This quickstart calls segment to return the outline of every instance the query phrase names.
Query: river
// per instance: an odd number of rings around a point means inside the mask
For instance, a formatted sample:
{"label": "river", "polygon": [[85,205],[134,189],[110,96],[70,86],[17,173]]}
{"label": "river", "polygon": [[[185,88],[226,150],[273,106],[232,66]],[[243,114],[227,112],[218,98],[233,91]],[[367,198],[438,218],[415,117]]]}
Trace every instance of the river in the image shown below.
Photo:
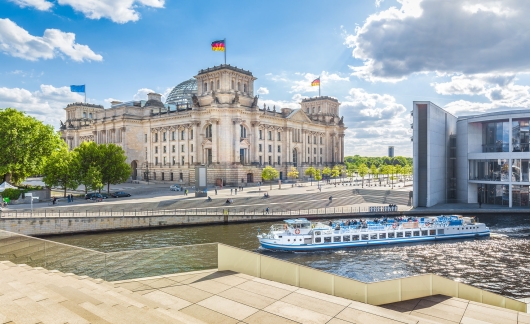
{"label": "river", "polygon": [[219,242],[272,256],[366,282],[378,281],[425,273],[433,273],[509,297],[518,298],[530,297],[530,215],[482,215],[479,220],[491,228],[492,234],[490,238],[445,241],[428,243],[368,247],[328,251],[294,253],[290,252],[274,252],[261,249],[256,238],[258,230],[265,231],[274,223],[269,222],[206,226],[198,226],[79,235],[59,236],[47,238],[55,241],[105,252],[109,252],[180,245]]}

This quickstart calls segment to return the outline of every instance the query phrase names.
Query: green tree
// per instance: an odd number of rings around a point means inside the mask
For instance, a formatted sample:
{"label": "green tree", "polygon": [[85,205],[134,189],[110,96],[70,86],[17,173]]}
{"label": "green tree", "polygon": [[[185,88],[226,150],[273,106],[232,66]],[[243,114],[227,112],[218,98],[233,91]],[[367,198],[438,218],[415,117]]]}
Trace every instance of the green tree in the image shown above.
{"label": "green tree", "polygon": [[13,183],[18,184],[25,180],[28,176],[41,173],[45,159],[58,147],[62,141],[51,125],[45,125],[41,122],[15,109],[9,108],[4,109],[0,109],[0,146],[2,151],[0,155],[0,175],[6,180],[10,176]]}
{"label": "green tree", "polygon": [[332,168],[331,173],[331,177],[335,179],[335,187],[336,185],[336,178],[340,176],[341,171],[338,165],[336,165]]}
{"label": "green tree", "polygon": [[358,169],[358,175],[361,176],[362,180],[362,188],[364,188],[364,178],[369,171],[368,167],[364,163],[360,165]]}
{"label": "green tree", "polygon": [[315,175],[315,180],[317,180],[317,186],[319,186],[319,181],[323,180],[322,179],[322,171],[320,170],[315,170],[317,171]]}
{"label": "green tree", "polygon": [[62,187],[64,190],[64,197],[66,197],[66,189],[75,189],[79,186],[79,182],[76,176],[76,171],[74,159],[75,159],[75,152],[69,152],[65,143],[60,148],[53,152],[49,158],[47,158],[43,168],[43,182],[48,186]]}
{"label": "green tree", "polygon": [[312,181],[316,174],[317,170],[313,167],[309,167],[304,173],[305,175],[310,177],[311,181],[311,185],[312,185]]}
{"label": "green tree", "polygon": [[16,188],[7,188],[2,192],[2,196],[5,198],[9,198],[9,200],[17,200],[20,196],[22,192],[20,189]]}
{"label": "green tree", "polygon": [[102,159],[101,155],[101,151],[95,142],[84,142],[73,151],[76,152],[74,161],[76,177],[77,181],[85,186],[85,193],[87,193],[89,188],[99,188],[103,187],[94,185],[102,182],[101,163]]}
{"label": "green tree", "polygon": [[322,175],[329,177],[331,174],[331,169],[329,167],[325,167],[322,171]]}
{"label": "green tree", "polygon": [[279,174],[279,172],[271,166],[269,165],[264,168],[262,172],[262,179],[266,181],[270,181],[270,190],[272,190],[272,180],[278,178]]}
{"label": "green tree", "polygon": [[131,167],[125,162],[127,158],[124,151],[121,147],[111,143],[112,144],[103,144],[98,146],[102,160],[100,161],[101,179],[103,183],[107,185],[107,192],[110,193],[110,184],[116,184],[124,182],[128,179],[131,174]]}
{"label": "green tree", "polygon": [[299,175],[299,171],[294,167],[291,167],[289,172],[287,174],[288,177],[294,179],[298,179]]}

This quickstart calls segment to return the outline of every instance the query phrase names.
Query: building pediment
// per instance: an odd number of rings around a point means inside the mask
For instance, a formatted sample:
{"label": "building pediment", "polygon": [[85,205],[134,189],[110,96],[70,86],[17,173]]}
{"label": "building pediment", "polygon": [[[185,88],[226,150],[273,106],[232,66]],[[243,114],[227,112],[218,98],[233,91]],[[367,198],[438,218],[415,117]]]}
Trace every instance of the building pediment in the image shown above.
{"label": "building pediment", "polygon": [[248,139],[244,138],[245,139],[241,139],[240,143],[241,145],[245,145],[250,146],[250,143]]}
{"label": "building pediment", "polygon": [[310,118],[300,109],[298,109],[294,111],[288,116],[287,115],[287,119],[294,121],[303,122],[312,122]]}

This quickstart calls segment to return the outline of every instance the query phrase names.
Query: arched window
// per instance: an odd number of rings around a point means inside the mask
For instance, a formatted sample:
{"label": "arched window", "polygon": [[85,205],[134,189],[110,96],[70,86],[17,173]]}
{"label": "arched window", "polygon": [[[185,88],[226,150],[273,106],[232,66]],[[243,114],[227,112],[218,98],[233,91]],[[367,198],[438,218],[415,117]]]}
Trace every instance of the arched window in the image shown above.
{"label": "arched window", "polygon": [[92,119],[93,117],[92,113],[89,113],[89,118]]}
{"label": "arched window", "polygon": [[83,118],[86,118],[86,112],[83,112]]}
{"label": "arched window", "polygon": [[221,81],[217,80],[217,89],[221,88],[220,87],[220,82]]}
{"label": "arched window", "polygon": [[231,83],[231,89],[234,89],[234,80],[232,80]]}
{"label": "arched window", "polygon": [[210,84],[211,85],[211,89],[213,92],[214,88],[214,83],[212,80]]}
{"label": "arched window", "polygon": [[212,136],[212,126],[210,123],[206,128],[206,138],[211,138]]}
{"label": "arched window", "polygon": [[240,134],[241,138],[246,138],[246,128],[242,125],[240,125]]}
{"label": "arched window", "polygon": [[246,94],[247,90],[247,86],[248,85],[244,84],[244,88],[243,92],[245,92]]}
{"label": "arched window", "polygon": [[238,82],[237,90],[240,91],[241,91],[241,84],[242,83]]}
{"label": "arched window", "polygon": [[203,92],[207,92],[207,87],[208,89],[207,85],[207,81],[206,83],[205,81],[204,86]]}
{"label": "arched window", "polygon": [[315,111],[315,107],[312,107],[312,112],[314,115]]}

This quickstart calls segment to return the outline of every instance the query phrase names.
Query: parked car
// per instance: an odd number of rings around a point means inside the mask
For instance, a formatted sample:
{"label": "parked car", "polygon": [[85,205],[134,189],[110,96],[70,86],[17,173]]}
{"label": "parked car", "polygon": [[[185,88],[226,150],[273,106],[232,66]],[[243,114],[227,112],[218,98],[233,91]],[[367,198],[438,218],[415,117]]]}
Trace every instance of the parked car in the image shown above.
{"label": "parked car", "polygon": [[101,195],[103,199],[107,199],[109,196],[109,194],[105,193],[101,193]]}
{"label": "parked car", "polygon": [[171,191],[181,191],[183,190],[181,186],[177,184],[173,184],[175,185],[171,185],[170,188]]}
{"label": "parked car", "polygon": [[88,193],[84,195],[86,200],[94,198],[105,198],[101,195],[103,194],[97,193]]}
{"label": "parked car", "polygon": [[115,192],[110,195],[114,198],[123,197],[130,197],[131,195],[131,194],[121,191],[117,191],[119,192]]}

